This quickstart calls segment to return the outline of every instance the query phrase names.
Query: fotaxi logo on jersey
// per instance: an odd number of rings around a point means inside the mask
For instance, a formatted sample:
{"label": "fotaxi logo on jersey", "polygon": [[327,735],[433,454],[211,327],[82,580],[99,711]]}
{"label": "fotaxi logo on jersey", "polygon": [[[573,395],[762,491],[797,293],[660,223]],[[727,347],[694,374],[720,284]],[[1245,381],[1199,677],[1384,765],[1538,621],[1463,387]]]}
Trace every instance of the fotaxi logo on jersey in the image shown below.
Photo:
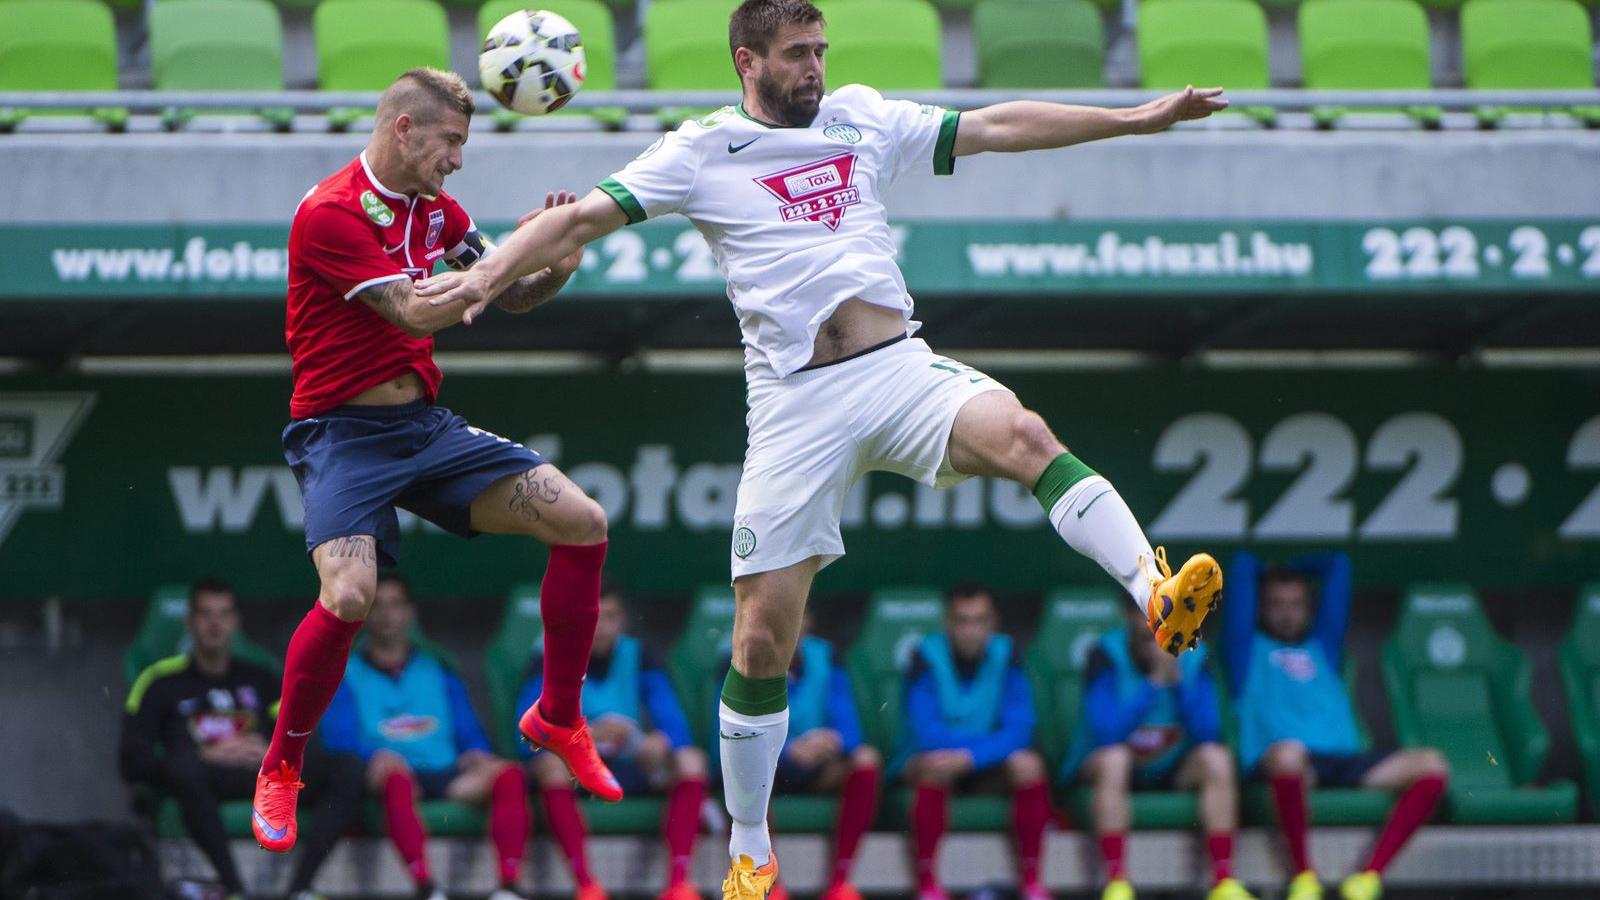
{"label": "fotaxi logo on jersey", "polygon": [[25,509],[59,509],[65,500],[65,469],[56,463],[92,407],[95,395],[86,393],[0,393],[0,542],[4,541]]}
{"label": "fotaxi logo on jersey", "polygon": [[856,157],[850,152],[754,179],[783,203],[779,208],[780,217],[784,222],[801,221],[818,222],[835,231],[846,208],[860,203],[860,190],[852,186]]}

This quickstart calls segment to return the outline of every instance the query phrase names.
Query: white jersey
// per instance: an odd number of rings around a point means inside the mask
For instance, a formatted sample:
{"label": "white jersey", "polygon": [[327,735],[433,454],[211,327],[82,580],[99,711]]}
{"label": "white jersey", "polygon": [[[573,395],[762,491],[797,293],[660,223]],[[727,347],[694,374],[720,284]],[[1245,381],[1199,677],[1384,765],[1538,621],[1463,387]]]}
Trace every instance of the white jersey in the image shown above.
{"label": "white jersey", "polygon": [[881,197],[891,183],[910,170],[949,175],[953,168],[958,113],[907,101],[887,100],[868,86],[848,85],[824,96],[815,120],[809,127],[780,127],[754,120],[740,107],[727,107],[669,132],[619,172],[598,185],[618,202],[632,223],[673,213],[685,215],[706,238],[717,261],[742,327],[747,379],[788,376],[809,362],[818,330],[840,304],[852,298],[903,312],[908,336],[917,329]]}

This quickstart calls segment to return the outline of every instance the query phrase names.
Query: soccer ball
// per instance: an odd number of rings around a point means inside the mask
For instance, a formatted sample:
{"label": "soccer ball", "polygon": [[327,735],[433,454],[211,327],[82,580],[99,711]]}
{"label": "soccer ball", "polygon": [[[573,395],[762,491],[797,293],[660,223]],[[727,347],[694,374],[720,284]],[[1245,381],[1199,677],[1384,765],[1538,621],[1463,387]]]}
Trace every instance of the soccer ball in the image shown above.
{"label": "soccer ball", "polygon": [[479,60],[481,84],[503,106],[525,115],[539,115],[559,109],[566,104],[582,85],[586,71],[585,55],[578,31],[568,20],[554,13],[541,10],[520,10],[505,17],[489,30]]}

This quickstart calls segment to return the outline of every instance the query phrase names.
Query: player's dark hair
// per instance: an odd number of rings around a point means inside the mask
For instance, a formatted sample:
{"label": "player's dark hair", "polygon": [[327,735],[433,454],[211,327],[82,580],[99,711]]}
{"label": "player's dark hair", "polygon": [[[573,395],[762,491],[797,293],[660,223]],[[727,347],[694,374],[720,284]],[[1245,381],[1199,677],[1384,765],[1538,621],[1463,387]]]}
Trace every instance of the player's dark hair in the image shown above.
{"label": "player's dark hair", "polygon": [[959,582],[948,589],[946,593],[947,606],[952,605],[957,602],[971,598],[982,597],[993,606],[993,594],[985,585],[971,580]]}
{"label": "player's dark hair", "polygon": [[1265,568],[1259,577],[1258,584],[1258,590],[1263,590],[1272,584],[1291,584],[1309,587],[1309,581],[1306,576],[1287,565],[1280,563],[1274,563]]}
{"label": "player's dark hair", "polygon": [[217,575],[204,575],[193,580],[189,586],[188,599],[188,612],[193,613],[195,609],[197,599],[201,593],[217,593],[226,594],[236,599],[237,595],[232,583]]}
{"label": "player's dark hair", "polygon": [[746,47],[764,57],[772,40],[783,26],[795,24],[825,23],[822,12],[808,0],[744,0],[731,15],[729,23],[729,37],[730,53],[735,53],[741,47]]}
{"label": "player's dark hair", "polygon": [[414,595],[409,581],[403,576],[396,572],[386,572],[379,575],[376,583],[379,587],[387,583],[399,586],[407,604],[414,605]]}
{"label": "player's dark hair", "polygon": [[418,99],[424,100],[423,109],[409,108],[394,110],[392,114],[407,112],[420,121],[428,121],[434,117],[429,114],[439,110],[449,110],[457,112],[470,119],[475,111],[475,103],[470,88],[457,73],[428,67],[416,67],[402,74],[380,100],[380,119],[385,111],[384,100],[396,101],[404,97],[406,106],[415,107]]}

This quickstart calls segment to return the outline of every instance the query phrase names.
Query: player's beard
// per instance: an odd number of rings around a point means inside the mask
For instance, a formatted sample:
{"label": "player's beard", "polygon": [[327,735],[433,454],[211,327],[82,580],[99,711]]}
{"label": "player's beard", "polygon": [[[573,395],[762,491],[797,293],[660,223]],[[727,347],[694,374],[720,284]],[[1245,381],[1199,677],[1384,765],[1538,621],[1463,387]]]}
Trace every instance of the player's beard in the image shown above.
{"label": "player's beard", "polygon": [[808,127],[817,116],[824,87],[820,81],[813,83],[802,83],[791,88],[787,88],[779,82],[775,76],[764,74],[757,80],[757,93],[764,109],[777,120],[775,124],[797,127]]}

